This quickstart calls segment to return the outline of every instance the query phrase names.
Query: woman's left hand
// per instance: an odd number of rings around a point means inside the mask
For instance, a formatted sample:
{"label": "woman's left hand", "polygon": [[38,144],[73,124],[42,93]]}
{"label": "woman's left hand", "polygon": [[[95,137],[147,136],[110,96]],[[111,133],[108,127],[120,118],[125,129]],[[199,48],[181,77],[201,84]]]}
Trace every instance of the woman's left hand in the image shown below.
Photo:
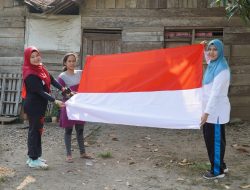
{"label": "woman's left hand", "polygon": [[66,106],[65,105],[64,102],[63,102],[59,100],[55,100],[55,102],[53,102],[61,108]]}
{"label": "woman's left hand", "polygon": [[201,118],[200,128],[201,127],[206,123],[206,122],[208,118],[209,113],[208,115],[208,113],[204,113]]}

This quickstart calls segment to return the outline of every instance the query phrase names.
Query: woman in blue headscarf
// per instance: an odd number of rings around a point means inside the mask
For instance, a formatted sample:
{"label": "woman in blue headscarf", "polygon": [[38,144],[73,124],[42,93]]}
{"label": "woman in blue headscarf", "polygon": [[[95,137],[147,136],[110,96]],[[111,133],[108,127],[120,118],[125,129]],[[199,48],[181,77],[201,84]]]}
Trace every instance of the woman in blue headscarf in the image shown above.
{"label": "woman in blue headscarf", "polygon": [[230,70],[226,60],[224,56],[223,44],[220,40],[216,39],[209,42],[207,46],[207,55],[209,60],[207,60],[208,66],[207,66],[203,80],[203,113],[201,119],[201,126],[203,126],[203,133],[208,155],[211,165],[211,170],[206,172],[203,176],[204,178],[208,179],[223,178],[228,170],[224,161],[225,147],[226,143],[225,134],[225,124],[229,122],[230,116],[230,104],[228,96],[228,92],[230,81]]}

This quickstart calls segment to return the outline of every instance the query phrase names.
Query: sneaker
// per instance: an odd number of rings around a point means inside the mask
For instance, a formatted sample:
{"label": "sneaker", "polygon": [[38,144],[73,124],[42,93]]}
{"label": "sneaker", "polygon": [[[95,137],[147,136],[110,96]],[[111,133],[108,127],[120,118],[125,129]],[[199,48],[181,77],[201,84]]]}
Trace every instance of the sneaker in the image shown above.
{"label": "sneaker", "polygon": [[34,160],[31,159],[29,163],[28,164],[29,167],[32,168],[41,169],[39,168],[43,169],[47,169],[48,167],[48,165],[38,159]]}
{"label": "sneaker", "polygon": [[229,169],[228,168],[224,168],[224,173],[228,173],[229,171]]}
{"label": "sneaker", "polygon": [[30,165],[29,164],[31,160],[29,157],[26,162],[26,165]]}
{"label": "sneaker", "polygon": [[[229,171],[229,169],[228,168],[224,168],[223,172],[225,173],[223,174],[227,174]],[[207,172],[211,172],[211,170],[206,170]]]}
{"label": "sneaker", "polygon": [[38,159],[42,162],[46,163],[48,161],[40,157]]}
{"label": "sneaker", "polygon": [[226,175],[223,173],[224,174],[215,175],[210,172],[206,172],[203,176],[203,178],[208,179],[217,179],[222,178]]}
{"label": "sneaker", "polygon": [[[40,157],[38,159],[42,162],[46,163],[48,161]],[[30,158],[28,158],[26,162],[26,165],[28,165],[32,159]]]}

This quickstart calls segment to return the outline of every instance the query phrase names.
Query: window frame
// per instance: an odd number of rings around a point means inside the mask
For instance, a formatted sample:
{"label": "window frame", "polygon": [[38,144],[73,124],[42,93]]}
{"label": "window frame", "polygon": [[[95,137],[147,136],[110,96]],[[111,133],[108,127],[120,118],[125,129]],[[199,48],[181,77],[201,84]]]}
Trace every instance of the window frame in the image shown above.
{"label": "window frame", "polygon": [[[192,44],[198,43],[204,40],[210,41],[211,40],[216,38],[222,40],[223,42],[224,33],[224,29],[220,27],[200,27],[194,28],[186,27],[173,27],[165,27],[164,32],[164,48],[168,47],[167,44],[169,42],[180,42]],[[200,36],[196,35],[200,32]],[[168,35],[169,35],[170,38],[168,38]],[[189,36],[188,34],[189,32]]]}

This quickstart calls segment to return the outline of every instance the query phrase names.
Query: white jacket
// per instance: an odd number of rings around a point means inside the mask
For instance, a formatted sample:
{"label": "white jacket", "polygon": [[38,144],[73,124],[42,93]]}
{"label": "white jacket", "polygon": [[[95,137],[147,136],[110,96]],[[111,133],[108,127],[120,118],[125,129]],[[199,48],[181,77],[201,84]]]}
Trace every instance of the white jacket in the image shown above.
{"label": "white jacket", "polygon": [[229,70],[223,70],[217,75],[211,83],[204,85],[203,86],[203,92],[202,109],[203,113],[208,113],[209,115],[207,121],[207,123],[211,123],[216,124],[216,123],[223,124],[228,123],[230,118],[230,112],[231,108],[228,96],[228,92],[230,80],[230,74]]}

